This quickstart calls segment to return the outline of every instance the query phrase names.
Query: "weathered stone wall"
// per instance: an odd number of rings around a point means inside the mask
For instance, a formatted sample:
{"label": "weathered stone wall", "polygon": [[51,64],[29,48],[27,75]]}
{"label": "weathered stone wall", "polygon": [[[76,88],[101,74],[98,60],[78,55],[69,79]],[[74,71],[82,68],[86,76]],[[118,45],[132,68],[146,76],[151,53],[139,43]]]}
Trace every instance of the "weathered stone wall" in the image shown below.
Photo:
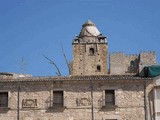
{"label": "weathered stone wall", "polygon": [[[139,59],[139,55],[125,55],[124,53],[120,52],[118,53],[111,53],[110,56],[110,74],[124,75],[131,74],[137,74],[138,72]],[[133,64],[131,63],[132,61],[133,63]]]}
{"label": "weathered stone wall", "polygon": [[125,65],[124,66],[126,71],[124,72],[127,74],[137,74],[138,73],[139,65],[139,55],[135,54],[130,54],[132,55],[125,55],[125,61],[124,59]]}
{"label": "weathered stone wall", "polygon": [[[77,81],[71,80],[73,81],[66,81],[44,82],[26,82],[20,83],[20,114],[21,120],[91,120],[91,85],[90,81]],[[144,91],[143,80],[128,80],[102,81],[96,80],[98,81],[92,81],[93,90],[94,110],[94,114],[95,120],[113,119],[122,120],[144,120]],[[17,110],[18,92],[18,88],[19,84],[13,82],[11,83],[0,83],[0,91],[9,91],[9,106],[8,104],[9,109],[1,109],[0,120],[17,120]],[[104,96],[104,91],[109,89],[115,90],[116,98],[116,106],[109,106],[103,107],[102,104]],[[52,106],[51,101],[53,96],[53,92],[58,90],[64,90],[64,107],[60,107]],[[26,107],[22,106],[23,99],[35,99],[38,101],[34,107]],[[151,81],[147,83],[147,94],[149,94],[152,89]],[[81,103],[79,103],[81,99],[85,100]]]}
{"label": "weathered stone wall", "polygon": [[110,56],[110,61],[109,59],[110,63],[109,62],[110,66],[110,74],[125,74],[125,70],[124,63],[125,65],[124,60],[124,56],[125,58],[124,53],[111,53]]}
{"label": "weathered stone wall", "polygon": [[147,66],[156,64],[156,56],[155,52],[143,52],[138,55],[125,55],[124,53],[120,52],[118,53],[111,53],[110,56],[110,74],[120,75],[135,74],[141,73],[143,68],[145,67],[143,66]]}
{"label": "weathered stone wall", "polygon": [[149,52],[144,52],[140,53],[140,57],[139,70],[140,76],[143,76],[144,74],[143,68],[146,66],[154,65],[157,64],[156,57],[156,53],[151,51]]}
{"label": "weathered stone wall", "polygon": [[144,52],[140,53],[140,64],[145,65],[151,65],[156,64],[156,56],[155,52],[149,51],[151,52]]}
{"label": "weathered stone wall", "polygon": [[[80,44],[74,44],[73,47],[73,56],[72,73],[73,77],[75,75],[102,75],[107,74],[107,49],[108,49],[106,44],[91,43],[87,44],[88,43],[83,44],[79,43]],[[89,49],[92,48],[93,48],[95,53],[92,55],[89,53]],[[97,71],[97,66],[98,64],[101,68],[101,70],[99,71]]]}

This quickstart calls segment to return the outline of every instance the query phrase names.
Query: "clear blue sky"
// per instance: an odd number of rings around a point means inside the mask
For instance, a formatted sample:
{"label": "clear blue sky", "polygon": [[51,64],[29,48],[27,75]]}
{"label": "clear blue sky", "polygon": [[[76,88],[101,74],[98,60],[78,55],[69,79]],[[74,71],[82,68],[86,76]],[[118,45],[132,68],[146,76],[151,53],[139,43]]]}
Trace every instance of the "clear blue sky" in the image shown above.
{"label": "clear blue sky", "polygon": [[[159,64],[160,60],[160,0],[0,0],[0,72],[14,72],[19,73],[23,72],[35,76],[41,76],[56,75],[54,67],[49,64],[47,60],[43,58],[42,54],[46,54],[50,58],[59,66],[63,75],[68,75],[67,67],[64,60],[61,50],[61,43],[63,44],[64,48],[69,60],[72,61],[72,47],[71,43],[75,35],[78,35],[81,29],[82,24],[89,19],[95,23],[99,30],[102,34],[108,37],[109,52],[117,52],[121,51],[127,54],[137,54],[143,51],[155,51],[157,55],[157,60]],[[21,62],[22,58],[24,59],[24,62]]]}

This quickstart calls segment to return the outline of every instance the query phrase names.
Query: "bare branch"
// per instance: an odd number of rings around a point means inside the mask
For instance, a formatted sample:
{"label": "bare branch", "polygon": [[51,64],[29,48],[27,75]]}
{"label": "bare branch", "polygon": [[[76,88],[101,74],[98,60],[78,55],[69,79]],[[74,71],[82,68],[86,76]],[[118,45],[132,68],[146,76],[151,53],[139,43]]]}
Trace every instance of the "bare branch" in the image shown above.
{"label": "bare branch", "polygon": [[62,76],[60,75],[56,72],[55,72],[57,76]]}
{"label": "bare branch", "polygon": [[64,57],[68,68],[69,74],[70,76],[71,74],[71,72],[70,65],[64,51],[62,43],[61,45],[62,53]]}
{"label": "bare branch", "polygon": [[48,60],[50,64],[51,64],[55,67],[57,71],[56,74],[59,76],[61,76],[61,73],[58,67],[53,60],[49,59],[46,55],[43,54],[43,57]]}

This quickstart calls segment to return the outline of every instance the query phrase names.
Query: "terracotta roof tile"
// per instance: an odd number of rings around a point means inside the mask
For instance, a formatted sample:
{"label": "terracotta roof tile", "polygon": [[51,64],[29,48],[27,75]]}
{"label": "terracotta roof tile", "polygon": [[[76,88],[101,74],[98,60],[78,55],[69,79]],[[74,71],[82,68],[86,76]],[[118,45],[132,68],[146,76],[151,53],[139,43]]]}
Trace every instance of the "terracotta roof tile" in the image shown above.
{"label": "terracotta roof tile", "polygon": [[146,78],[137,76],[125,75],[99,75],[95,76],[93,75],[91,76],[60,76],[62,77],[54,76],[38,77],[26,77],[10,78],[12,77],[6,78],[0,78],[0,82],[19,82],[17,81],[24,82],[31,82],[35,81],[33,82],[40,81],[38,82],[43,81],[55,81],[60,80],[64,81],[77,80],[144,80],[142,79],[152,80],[152,78]]}

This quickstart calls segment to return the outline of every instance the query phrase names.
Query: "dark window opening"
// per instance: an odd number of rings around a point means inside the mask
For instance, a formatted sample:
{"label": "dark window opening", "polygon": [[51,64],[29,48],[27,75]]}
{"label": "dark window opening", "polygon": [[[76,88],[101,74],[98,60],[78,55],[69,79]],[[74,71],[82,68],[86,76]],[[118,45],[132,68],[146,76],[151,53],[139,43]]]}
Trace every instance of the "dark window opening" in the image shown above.
{"label": "dark window opening", "polygon": [[131,67],[135,67],[135,62],[133,61],[131,61],[130,65]]}
{"label": "dark window opening", "polygon": [[63,106],[63,91],[53,91],[53,106]]}
{"label": "dark window opening", "polygon": [[0,95],[0,107],[8,107],[8,92],[1,92]]}
{"label": "dark window opening", "polygon": [[128,69],[130,73],[132,73],[136,72],[136,66],[135,61],[131,61],[130,64],[129,69]]}
{"label": "dark window opening", "polygon": [[94,55],[95,51],[94,48],[90,48],[89,51],[90,55]]}
{"label": "dark window opening", "polygon": [[101,66],[99,65],[97,65],[97,71],[101,71]]}
{"label": "dark window opening", "polygon": [[113,90],[106,90],[105,93],[105,105],[115,105],[115,91]]}

